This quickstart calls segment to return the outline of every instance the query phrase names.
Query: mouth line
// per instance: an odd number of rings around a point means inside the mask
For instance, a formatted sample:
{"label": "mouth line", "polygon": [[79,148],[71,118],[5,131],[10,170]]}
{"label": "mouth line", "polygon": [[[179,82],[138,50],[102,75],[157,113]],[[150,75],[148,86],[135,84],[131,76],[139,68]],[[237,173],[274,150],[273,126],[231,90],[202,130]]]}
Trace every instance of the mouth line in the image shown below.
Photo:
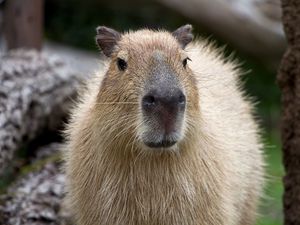
{"label": "mouth line", "polygon": [[177,142],[178,141],[163,140],[159,142],[144,142],[146,146],[153,148],[167,148],[172,146],[176,144]]}

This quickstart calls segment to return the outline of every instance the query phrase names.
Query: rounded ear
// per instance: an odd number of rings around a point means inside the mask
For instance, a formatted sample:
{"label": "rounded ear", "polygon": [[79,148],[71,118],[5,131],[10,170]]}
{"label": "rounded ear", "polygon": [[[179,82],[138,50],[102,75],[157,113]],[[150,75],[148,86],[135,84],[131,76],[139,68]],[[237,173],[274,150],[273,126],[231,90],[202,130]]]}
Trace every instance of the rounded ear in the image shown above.
{"label": "rounded ear", "polygon": [[99,26],[96,30],[97,34],[95,39],[97,44],[105,55],[108,57],[110,57],[117,43],[121,38],[121,34],[113,29],[103,26]]}
{"label": "rounded ear", "polygon": [[177,39],[183,50],[186,46],[186,45],[190,43],[193,39],[192,29],[192,25],[188,24],[183,26],[182,26],[178,28],[178,29],[173,32],[172,31],[172,35]]}

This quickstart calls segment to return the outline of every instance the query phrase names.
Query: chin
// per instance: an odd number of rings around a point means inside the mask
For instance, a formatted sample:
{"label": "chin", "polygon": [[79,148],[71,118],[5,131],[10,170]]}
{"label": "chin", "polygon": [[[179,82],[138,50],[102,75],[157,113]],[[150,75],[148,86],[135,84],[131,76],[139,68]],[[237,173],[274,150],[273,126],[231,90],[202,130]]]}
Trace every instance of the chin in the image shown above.
{"label": "chin", "polygon": [[147,150],[156,152],[165,151],[177,151],[179,150],[178,146],[181,139],[181,135],[177,133],[174,132],[173,134],[169,135],[158,134],[150,133],[141,138],[141,142],[143,146],[143,148]]}
{"label": "chin", "polygon": [[178,143],[175,144],[171,146],[167,147],[150,147],[144,143],[141,143],[142,147],[143,150],[150,153],[160,153],[175,152],[175,153],[179,152],[179,148]]}

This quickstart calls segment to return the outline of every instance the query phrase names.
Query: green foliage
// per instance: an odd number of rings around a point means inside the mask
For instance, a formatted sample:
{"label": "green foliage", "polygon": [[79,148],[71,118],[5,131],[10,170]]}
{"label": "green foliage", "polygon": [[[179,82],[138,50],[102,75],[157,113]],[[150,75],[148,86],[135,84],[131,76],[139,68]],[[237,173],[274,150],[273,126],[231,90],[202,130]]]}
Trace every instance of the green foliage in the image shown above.
{"label": "green foliage", "polygon": [[243,57],[239,57],[240,59],[245,62],[243,67],[245,71],[249,71],[249,73],[243,77],[245,81],[247,92],[256,99],[259,118],[261,118],[263,125],[267,132],[273,132],[274,129],[278,131],[280,108],[280,92],[279,88],[276,83],[276,71],[272,71],[267,68],[257,60],[249,58]]}
{"label": "green foliage", "polygon": [[282,158],[281,151],[281,144],[279,140],[279,136],[278,132],[274,132],[270,131],[266,136],[265,145],[266,145],[265,154],[266,152],[267,165],[266,169],[268,174],[267,179],[268,180],[267,185],[265,189],[265,196],[263,199],[260,211],[261,215],[260,219],[258,220],[257,225],[277,225],[282,224],[283,216],[282,202],[283,188],[282,179],[284,172],[284,170],[281,162]]}

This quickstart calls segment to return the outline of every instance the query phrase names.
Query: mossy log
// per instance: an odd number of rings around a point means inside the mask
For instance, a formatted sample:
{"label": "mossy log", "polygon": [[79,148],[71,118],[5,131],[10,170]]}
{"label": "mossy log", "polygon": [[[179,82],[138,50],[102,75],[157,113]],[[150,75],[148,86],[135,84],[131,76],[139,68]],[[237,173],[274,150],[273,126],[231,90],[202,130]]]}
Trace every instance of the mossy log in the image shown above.
{"label": "mossy log", "polygon": [[13,185],[8,189],[7,193],[0,196],[0,224],[7,225],[60,225],[68,223],[66,213],[63,213],[62,206],[62,201],[64,194],[65,175],[60,170],[59,144],[54,143],[38,150],[38,154],[31,164],[23,169],[23,173],[17,179]]}
{"label": "mossy log", "polygon": [[36,51],[22,50],[15,50],[0,55],[0,177],[6,167],[11,164],[14,155],[17,149],[35,138],[43,132],[47,130],[57,130],[62,124],[63,118],[65,118],[74,98],[76,97],[76,90],[82,76],[73,72],[58,56],[50,56]]}

